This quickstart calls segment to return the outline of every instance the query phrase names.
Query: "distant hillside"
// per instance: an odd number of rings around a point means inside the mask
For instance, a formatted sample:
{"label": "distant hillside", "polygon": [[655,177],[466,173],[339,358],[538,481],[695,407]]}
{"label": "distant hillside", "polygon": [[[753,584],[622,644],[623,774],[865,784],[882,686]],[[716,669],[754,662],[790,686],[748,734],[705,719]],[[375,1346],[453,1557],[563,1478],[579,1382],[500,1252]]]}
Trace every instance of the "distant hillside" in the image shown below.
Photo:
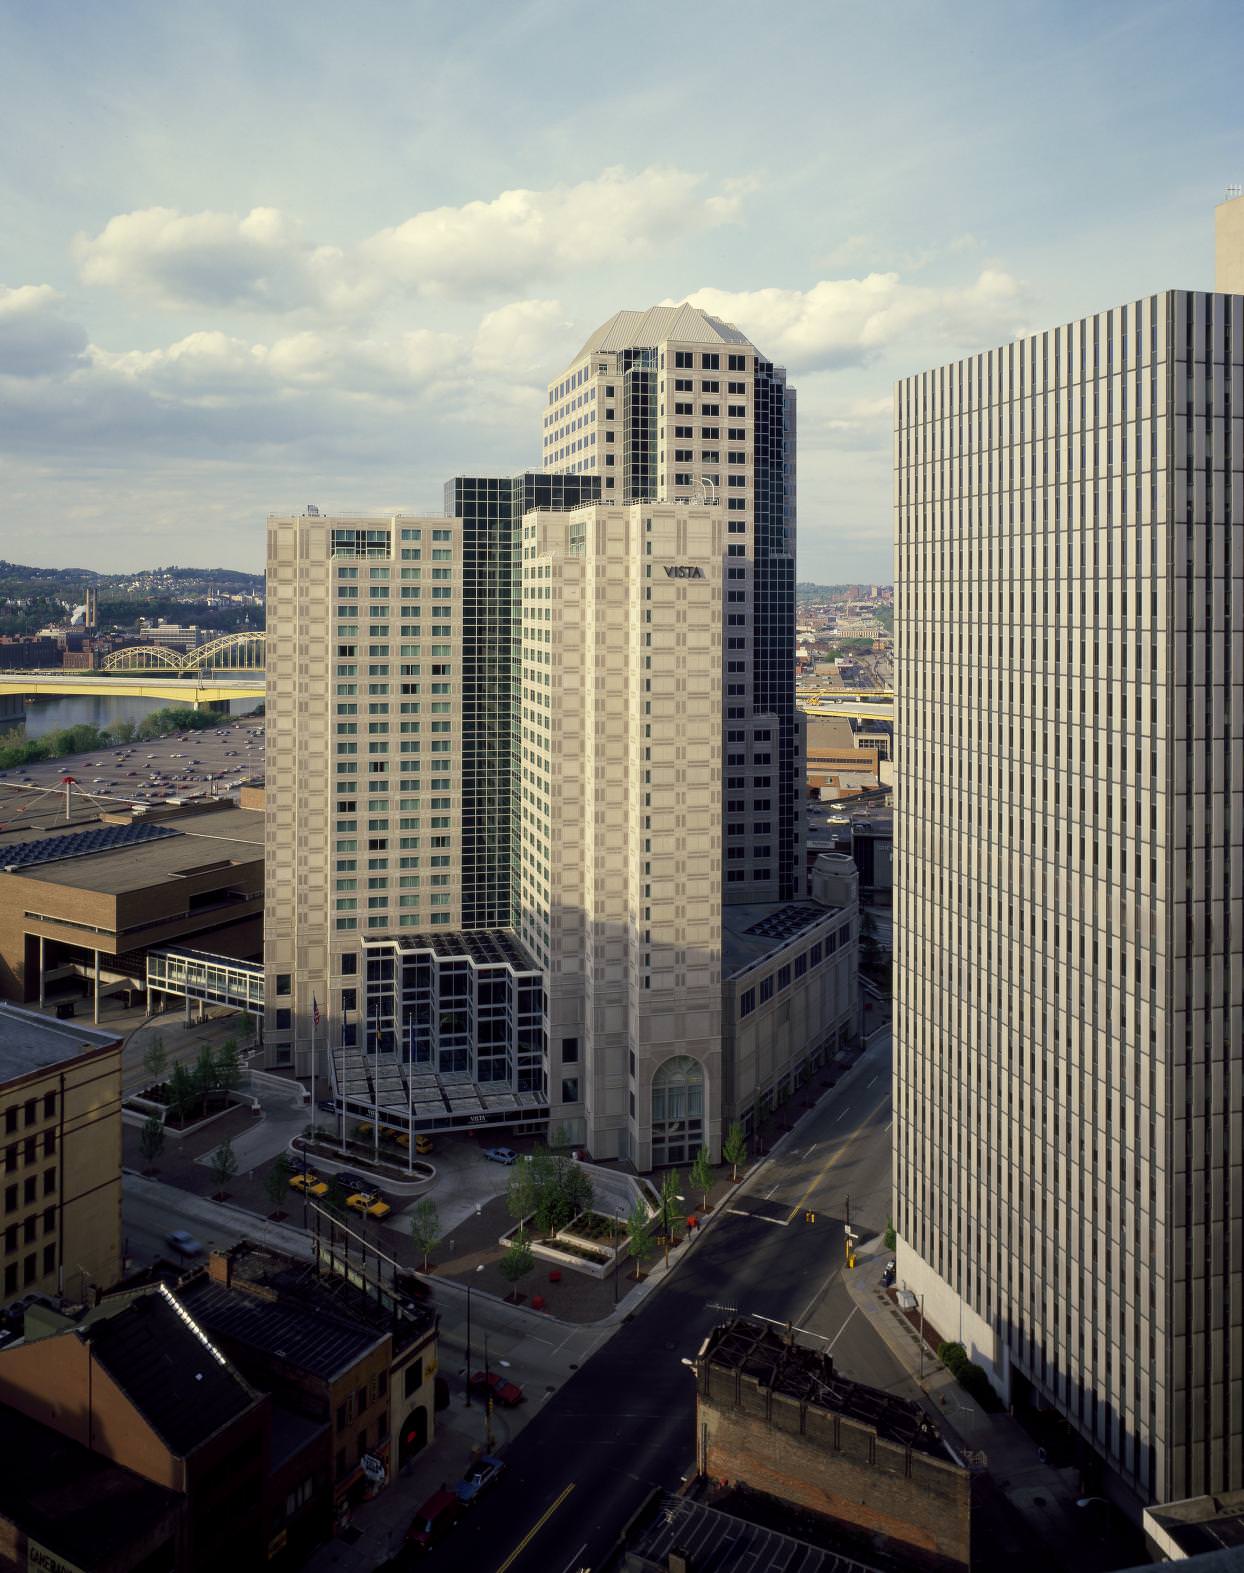
{"label": "distant hillside", "polygon": [[[821,585],[808,582],[798,582],[795,587],[797,596],[803,598],[831,598],[844,596],[849,589],[867,589],[867,585],[860,582],[836,585]],[[878,588],[889,588],[886,584]]]}
{"label": "distant hillside", "polygon": [[222,601],[220,597],[263,597],[264,575],[219,568],[195,568],[172,565],[126,573],[106,574],[94,570],[38,567],[0,560],[0,635],[24,635],[64,620],[67,610],[81,604],[88,587],[98,592],[100,629],[131,626],[138,617],[190,623],[226,631],[239,627],[263,627],[263,607],[251,601]]}

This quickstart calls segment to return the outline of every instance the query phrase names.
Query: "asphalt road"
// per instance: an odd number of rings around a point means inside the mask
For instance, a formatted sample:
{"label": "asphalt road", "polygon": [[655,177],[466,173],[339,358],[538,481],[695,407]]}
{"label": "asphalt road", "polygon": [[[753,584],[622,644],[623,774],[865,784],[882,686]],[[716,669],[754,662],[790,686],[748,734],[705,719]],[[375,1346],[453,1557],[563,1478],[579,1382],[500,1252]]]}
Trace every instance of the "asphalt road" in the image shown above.
{"label": "asphalt road", "polygon": [[844,1373],[886,1388],[902,1383],[902,1369],[860,1318],[841,1283],[845,1215],[849,1193],[854,1228],[863,1235],[885,1228],[888,1202],[890,1094],[888,1041],[879,1040],[801,1128],[796,1146],[766,1165],[689,1255],[680,1268],[547,1404],[509,1451],[507,1474],[436,1555],[457,1573],[578,1573],[600,1567],[624,1525],[653,1487],[675,1488],[694,1465],[694,1376],[683,1365],[715,1324],[737,1313],[793,1322],[830,1343]]}

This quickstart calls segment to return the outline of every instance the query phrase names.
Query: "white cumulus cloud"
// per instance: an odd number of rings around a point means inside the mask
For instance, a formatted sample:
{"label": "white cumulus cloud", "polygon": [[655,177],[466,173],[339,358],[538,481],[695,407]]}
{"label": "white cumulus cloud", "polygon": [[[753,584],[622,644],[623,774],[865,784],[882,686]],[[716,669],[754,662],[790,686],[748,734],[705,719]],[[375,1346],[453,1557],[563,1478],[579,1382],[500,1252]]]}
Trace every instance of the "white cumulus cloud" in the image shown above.
{"label": "white cumulus cloud", "polygon": [[543,190],[507,189],[494,199],[423,211],[365,241],[360,254],[405,288],[428,294],[462,295],[518,286],[543,275],[598,263],[614,255],[620,242],[633,254],[649,249],[655,241],[732,222],[741,213],[742,191],[733,185],[719,193],[703,195],[701,176],[674,168],[651,167],[633,175],[616,166],[587,181]]}
{"label": "white cumulus cloud", "polygon": [[560,304],[557,300],[530,299],[517,301],[487,313],[481,320],[474,339],[473,356],[476,366],[482,371],[514,379],[528,373],[546,373],[550,365],[549,345],[563,316]]}
{"label": "white cumulus cloud", "polygon": [[87,344],[86,329],[62,316],[60,294],[48,285],[24,285],[14,288],[0,287],[0,375],[27,378],[61,374],[74,368],[80,361]]}
{"label": "white cumulus cloud", "polygon": [[864,364],[903,337],[938,340],[956,346],[986,346],[1012,335],[1019,326],[1023,305],[1022,287],[1011,275],[996,269],[985,269],[969,286],[938,288],[908,284],[896,273],[873,273],[859,279],[821,280],[806,291],[776,288],[739,292],[703,288],[688,297],[692,305],[737,324],[769,356],[795,370],[833,369]]}
{"label": "white cumulus cloud", "polygon": [[162,307],[226,307],[280,312],[333,298],[341,256],[334,248],[309,245],[295,221],[275,208],[255,208],[245,215],[209,211],[187,214],[162,206],[113,216],[97,236],[77,235],[72,245],[82,279],[87,284],[108,286]]}

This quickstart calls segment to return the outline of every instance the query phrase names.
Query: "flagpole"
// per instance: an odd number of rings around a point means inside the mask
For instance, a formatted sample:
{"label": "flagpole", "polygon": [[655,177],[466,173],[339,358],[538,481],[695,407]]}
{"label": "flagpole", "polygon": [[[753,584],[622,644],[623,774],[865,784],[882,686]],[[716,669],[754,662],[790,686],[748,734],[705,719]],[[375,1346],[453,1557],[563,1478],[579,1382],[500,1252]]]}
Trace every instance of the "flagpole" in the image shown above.
{"label": "flagpole", "polygon": [[317,1001],[313,995],[311,1042],[311,1068],[312,1140],[315,1140],[317,1132],[317,1117],[318,1107],[316,1101],[316,1025],[318,1013]]}

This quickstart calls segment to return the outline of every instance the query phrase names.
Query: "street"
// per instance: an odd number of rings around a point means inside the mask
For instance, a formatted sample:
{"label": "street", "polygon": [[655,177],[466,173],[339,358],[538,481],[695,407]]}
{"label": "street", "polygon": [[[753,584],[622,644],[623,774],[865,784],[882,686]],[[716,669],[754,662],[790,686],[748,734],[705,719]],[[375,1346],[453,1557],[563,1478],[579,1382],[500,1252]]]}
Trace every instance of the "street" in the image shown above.
{"label": "street", "polygon": [[889,1198],[890,1061],[888,1035],[881,1034],[851,1073],[804,1123],[793,1147],[763,1166],[674,1274],[545,1405],[507,1456],[509,1469],[494,1491],[487,1512],[467,1520],[456,1533],[445,1562],[459,1573],[568,1573],[599,1567],[624,1525],[654,1486],[675,1489],[694,1463],[694,1386],[682,1359],[693,1355],[712,1326],[736,1313],[788,1321],[826,1339],[846,1374],[882,1387],[902,1387],[904,1370],[855,1310],[842,1284],[844,1214],[849,1194],[854,1229],[866,1237],[885,1229]]}

